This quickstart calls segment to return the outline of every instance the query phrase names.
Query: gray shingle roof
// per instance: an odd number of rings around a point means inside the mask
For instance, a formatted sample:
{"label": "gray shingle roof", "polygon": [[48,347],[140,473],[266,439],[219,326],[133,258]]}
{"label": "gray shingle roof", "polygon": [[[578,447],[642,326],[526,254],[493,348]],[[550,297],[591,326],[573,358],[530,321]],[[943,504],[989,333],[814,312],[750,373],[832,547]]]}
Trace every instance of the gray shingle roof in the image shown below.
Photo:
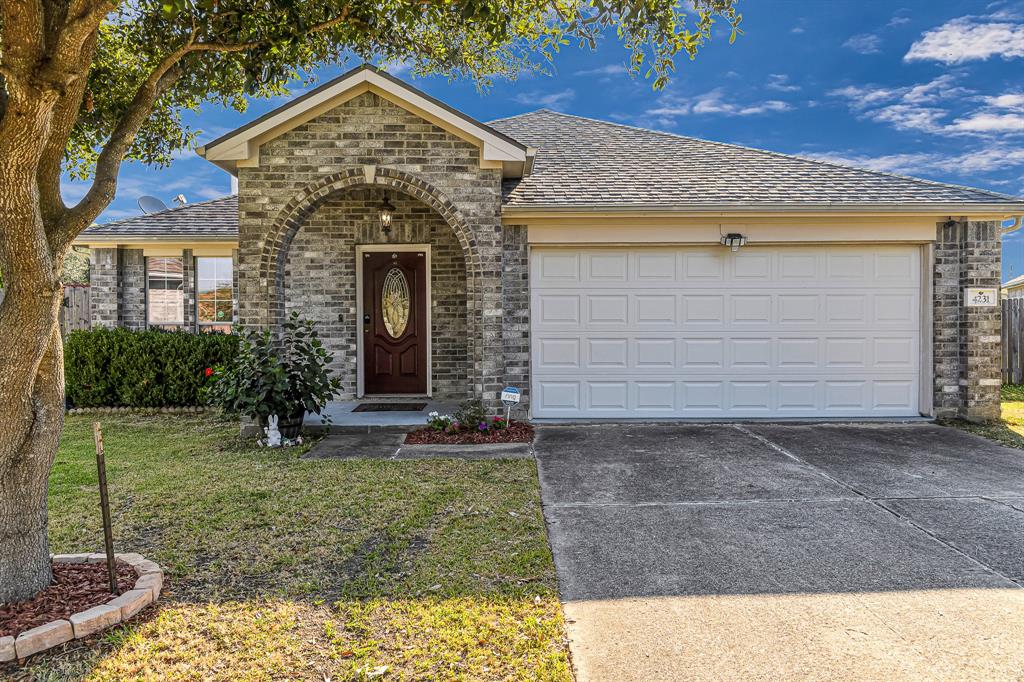
{"label": "gray shingle roof", "polygon": [[215,239],[236,240],[238,235],[238,202],[236,194],[220,198],[187,204],[151,214],[136,216],[91,226],[83,232],[82,238],[95,237],[124,237],[168,239],[178,237],[189,239]]}
{"label": "gray shingle roof", "polygon": [[490,126],[537,149],[532,173],[524,179],[504,182],[504,206],[511,208],[563,207],[577,206],[670,208],[725,205],[755,208],[759,205],[838,206],[930,204],[999,204],[1024,205],[1023,199],[986,191],[878,172],[733,145],[682,136],[564,114],[544,109],[490,122]]}

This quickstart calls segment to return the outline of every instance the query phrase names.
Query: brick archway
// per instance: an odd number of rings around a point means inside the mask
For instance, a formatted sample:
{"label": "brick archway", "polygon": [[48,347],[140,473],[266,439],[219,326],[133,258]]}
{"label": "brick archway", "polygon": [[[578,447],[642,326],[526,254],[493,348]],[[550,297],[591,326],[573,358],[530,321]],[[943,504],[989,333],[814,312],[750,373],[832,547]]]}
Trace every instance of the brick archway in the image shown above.
{"label": "brick archway", "polygon": [[357,188],[388,188],[414,198],[436,211],[451,228],[462,248],[466,272],[467,329],[470,355],[469,383],[471,387],[479,385],[482,353],[482,340],[478,332],[482,323],[481,285],[483,269],[475,238],[462,214],[448,197],[431,184],[411,174],[394,169],[366,166],[329,175],[305,187],[282,207],[260,246],[258,277],[263,311],[261,316],[264,326],[278,327],[285,319],[285,265],[293,239],[309,217],[323,204],[338,193]]}

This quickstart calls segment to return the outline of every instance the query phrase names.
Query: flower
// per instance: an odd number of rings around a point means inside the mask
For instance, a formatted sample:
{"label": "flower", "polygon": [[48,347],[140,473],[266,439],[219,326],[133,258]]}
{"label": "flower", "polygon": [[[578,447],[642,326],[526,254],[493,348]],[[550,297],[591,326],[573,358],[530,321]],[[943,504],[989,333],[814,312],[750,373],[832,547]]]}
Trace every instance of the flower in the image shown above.
{"label": "flower", "polygon": [[206,369],[205,367],[204,373],[205,377],[209,377],[213,375],[213,370],[211,367],[207,367]]}
{"label": "flower", "polygon": [[486,423],[485,422],[481,422],[478,427],[480,431],[486,431],[488,427]]}
{"label": "flower", "polygon": [[440,414],[436,411],[435,411],[428,413],[428,417],[438,417],[439,415]]}

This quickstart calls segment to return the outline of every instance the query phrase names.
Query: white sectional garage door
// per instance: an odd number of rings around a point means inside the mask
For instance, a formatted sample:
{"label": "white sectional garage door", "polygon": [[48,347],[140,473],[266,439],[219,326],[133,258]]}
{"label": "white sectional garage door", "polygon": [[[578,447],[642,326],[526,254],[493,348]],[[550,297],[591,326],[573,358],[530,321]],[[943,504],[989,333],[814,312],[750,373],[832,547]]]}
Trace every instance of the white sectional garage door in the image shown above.
{"label": "white sectional garage door", "polygon": [[532,411],[537,418],[604,418],[917,416],[919,383],[921,270],[919,246],[895,246],[744,247],[734,254],[724,247],[594,248],[533,248],[531,260]]}

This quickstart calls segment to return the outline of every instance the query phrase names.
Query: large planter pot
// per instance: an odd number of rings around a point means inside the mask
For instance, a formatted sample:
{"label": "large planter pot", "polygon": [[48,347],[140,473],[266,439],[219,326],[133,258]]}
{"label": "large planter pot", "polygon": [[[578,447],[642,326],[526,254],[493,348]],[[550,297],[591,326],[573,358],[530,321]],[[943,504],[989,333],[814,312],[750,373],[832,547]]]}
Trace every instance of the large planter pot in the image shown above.
{"label": "large planter pot", "polygon": [[[300,435],[304,419],[304,410],[295,415],[288,417],[279,417],[278,422],[278,429],[283,439],[292,439],[296,438]],[[264,416],[260,421],[262,429],[267,428],[268,419]]]}

